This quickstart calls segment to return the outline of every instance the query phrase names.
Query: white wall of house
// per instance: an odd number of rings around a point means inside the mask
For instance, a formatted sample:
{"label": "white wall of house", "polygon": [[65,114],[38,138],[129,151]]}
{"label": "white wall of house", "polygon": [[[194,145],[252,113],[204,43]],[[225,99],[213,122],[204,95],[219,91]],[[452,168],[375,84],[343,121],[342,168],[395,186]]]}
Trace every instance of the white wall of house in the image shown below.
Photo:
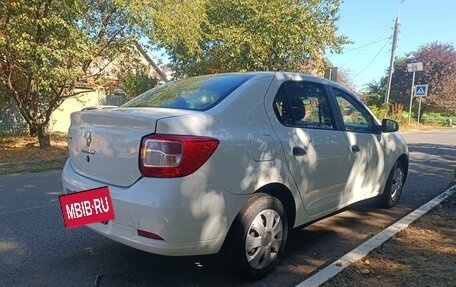
{"label": "white wall of house", "polygon": [[84,107],[99,106],[105,96],[100,90],[95,90],[97,91],[92,91],[81,94],[75,97],[66,99],[51,115],[51,118],[49,127],[51,132],[62,132],[67,133],[70,125],[70,116],[73,112],[82,110]]}

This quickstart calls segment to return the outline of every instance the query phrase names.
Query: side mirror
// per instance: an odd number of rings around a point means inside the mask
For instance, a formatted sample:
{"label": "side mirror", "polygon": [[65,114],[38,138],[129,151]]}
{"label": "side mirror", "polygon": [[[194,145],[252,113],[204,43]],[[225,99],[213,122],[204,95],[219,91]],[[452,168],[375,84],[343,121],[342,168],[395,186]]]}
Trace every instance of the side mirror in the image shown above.
{"label": "side mirror", "polygon": [[384,133],[388,133],[395,132],[399,130],[399,125],[396,121],[389,119],[383,119],[382,122],[381,131]]}

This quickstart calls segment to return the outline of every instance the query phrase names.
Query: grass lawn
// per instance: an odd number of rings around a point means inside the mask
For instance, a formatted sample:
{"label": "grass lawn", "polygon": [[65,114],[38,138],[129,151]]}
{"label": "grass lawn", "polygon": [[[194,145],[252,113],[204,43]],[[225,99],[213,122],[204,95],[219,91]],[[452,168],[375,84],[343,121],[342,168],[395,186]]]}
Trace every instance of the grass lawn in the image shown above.
{"label": "grass lawn", "polygon": [[25,135],[13,135],[15,136],[6,135],[0,136],[0,174],[27,171],[40,171],[49,169],[62,168],[66,159],[68,154],[67,139],[67,134],[55,133],[51,135],[51,147],[47,149],[42,149],[39,147],[38,138]]}

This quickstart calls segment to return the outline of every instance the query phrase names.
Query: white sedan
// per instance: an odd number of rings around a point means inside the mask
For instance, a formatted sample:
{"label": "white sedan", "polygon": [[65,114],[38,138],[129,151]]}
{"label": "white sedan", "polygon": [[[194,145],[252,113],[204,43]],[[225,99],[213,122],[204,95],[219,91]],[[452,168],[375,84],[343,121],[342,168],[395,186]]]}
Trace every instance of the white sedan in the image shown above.
{"label": "white sedan", "polygon": [[360,100],[349,91],[332,81],[307,75],[279,72],[256,72],[222,74],[192,77],[169,83],[149,91],[118,108],[81,111],[72,114],[69,132],[69,157],[62,174],[64,191],[68,193],[109,186],[116,220],[88,225],[92,229],[109,238],[135,248],[157,254],[175,256],[210,254],[226,250],[232,266],[249,278],[260,278],[272,270],[284,249],[289,229],[314,221],[356,202],[375,197],[383,208],[397,205],[408,170],[408,151],[406,143],[397,132],[398,124],[391,120],[378,121]]}

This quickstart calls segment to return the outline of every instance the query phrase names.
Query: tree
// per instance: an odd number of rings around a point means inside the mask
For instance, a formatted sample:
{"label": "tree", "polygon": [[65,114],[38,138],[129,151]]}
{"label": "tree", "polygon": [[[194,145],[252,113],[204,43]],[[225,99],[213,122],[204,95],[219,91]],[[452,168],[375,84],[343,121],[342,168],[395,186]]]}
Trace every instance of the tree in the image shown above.
{"label": "tree", "polygon": [[92,87],[103,81],[103,72],[119,54],[127,54],[133,37],[142,37],[142,29],[146,29],[152,42],[167,50],[177,72],[180,76],[233,71],[264,70],[319,71],[323,62],[322,55],[327,50],[338,51],[347,38],[336,35],[335,22],[338,18],[339,0],[276,0],[265,2],[254,0],[204,0],[184,1],[166,0],[160,1],[128,0],[81,0],[67,1],[45,0],[13,0],[0,2],[0,84],[7,97],[14,99],[22,115],[29,125],[31,132],[36,129],[41,147],[50,146],[50,140],[47,128],[52,112],[67,98],[77,95],[75,87],[81,83],[88,87]]}
{"label": "tree", "polygon": [[337,72],[337,82],[353,92],[357,93],[356,92],[356,90],[355,85],[352,79],[350,72],[346,70],[342,69],[338,69]]}
{"label": "tree", "polygon": [[412,80],[412,73],[407,71],[407,63],[419,62],[423,62],[423,71],[416,72],[415,85],[422,84],[428,84],[428,96],[422,99],[423,109],[445,110],[452,111],[456,110],[456,51],[453,45],[435,42],[425,45],[410,53],[407,57],[399,59],[395,63],[395,70],[393,76],[392,93],[397,95],[397,100],[408,106],[410,99]]}
{"label": "tree", "polygon": [[145,71],[140,70],[136,72],[130,71],[122,75],[120,79],[121,84],[120,86],[121,90],[125,92],[127,99],[131,99],[139,95],[156,86],[158,82],[158,80],[149,76]]}
{"label": "tree", "polygon": [[116,56],[129,47],[128,43],[138,28],[132,22],[137,4],[135,0],[131,7],[121,2],[105,0],[85,0],[66,1],[44,0],[17,0],[13,1],[1,1],[0,6],[0,81],[1,89],[16,102],[20,112],[29,125],[31,133],[36,130],[41,148],[50,146],[48,127],[51,114],[66,98],[73,97],[82,91],[75,91],[75,87],[82,82],[86,86],[93,86],[101,77],[103,71]]}
{"label": "tree", "polygon": [[381,107],[383,104],[383,99],[385,94],[386,86],[386,77],[382,77],[379,81],[371,81],[373,82],[367,84],[367,88],[365,92],[361,95],[361,99],[369,106],[374,106]]}
{"label": "tree", "polygon": [[340,51],[340,45],[346,42],[346,38],[336,35],[335,22],[338,18],[339,0],[317,0],[309,1],[287,0],[260,1],[254,0],[201,0],[197,1],[156,1],[152,3],[151,15],[150,38],[160,47],[165,48],[172,59],[177,76],[236,71],[261,70],[280,70],[301,71],[322,70],[323,61],[322,56],[326,50]]}

